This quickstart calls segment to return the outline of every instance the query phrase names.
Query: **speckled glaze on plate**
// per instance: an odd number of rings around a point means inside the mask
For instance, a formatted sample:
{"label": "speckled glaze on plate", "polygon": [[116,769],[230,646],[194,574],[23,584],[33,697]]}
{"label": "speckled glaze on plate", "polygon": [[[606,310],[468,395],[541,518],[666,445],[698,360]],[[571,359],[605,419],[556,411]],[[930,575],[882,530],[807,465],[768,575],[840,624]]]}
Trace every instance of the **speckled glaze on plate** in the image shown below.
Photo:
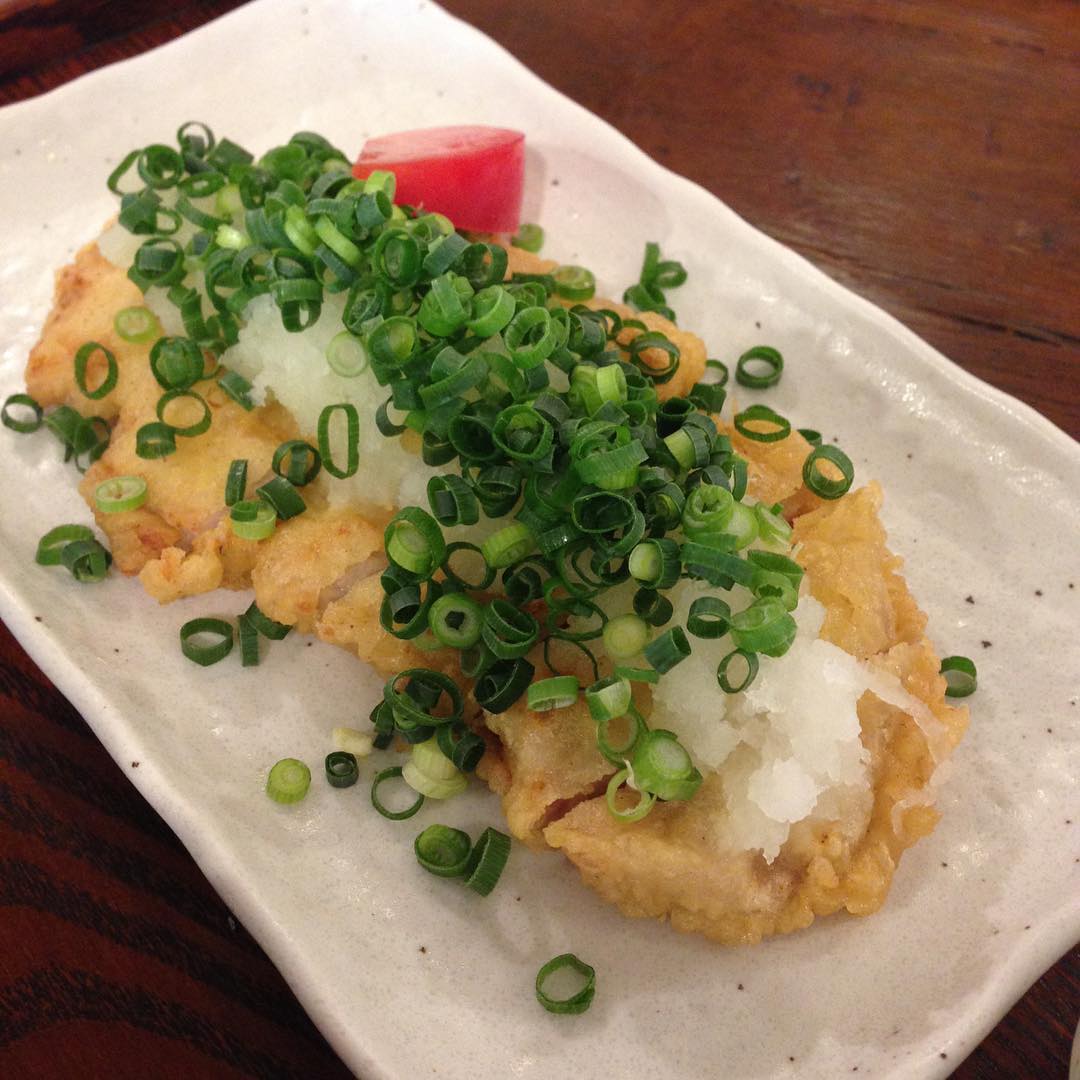
{"label": "speckled glaze on plate", "polygon": [[[410,848],[415,831],[436,819],[476,830],[500,819],[496,800],[480,791],[401,824],[371,813],[363,784],[342,793],[316,781],[305,803],[281,809],[262,794],[266,766],[286,754],[320,762],[333,724],[360,722],[379,681],[341,651],[288,638],[255,677],[232,665],[197,671],[176,648],[176,627],[196,613],[238,613],[247,598],[223,592],[160,609],[127,579],[84,588],[32,562],[36,538],[57,521],[89,519],[50,437],[0,435],[15,467],[0,489],[0,613],[38,663],[86,717],[118,763],[142,761],[132,779],[176,831],[225,899],[265,948],[342,1057],[367,1080],[442,1077],[835,1077],[842,1072],[893,1078],[945,1076],[1043,969],[1080,936],[1080,823],[1077,794],[1080,577],[1080,448],[1035,412],[970,377],[899,325],[739,219],[708,193],[652,162],[616,131],[549,88],[486,38],[431,5],[331,0],[261,0],[161,49],[0,112],[0,201],[6,248],[0,272],[0,395],[14,391],[51,299],[53,273],[114,211],[103,177],[128,147],[169,139],[181,122],[198,118],[258,151],[306,127],[354,149],[367,134],[439,123],[483,122],[525,129],[529,138],[526,218],[544,223],[551,254],[592,266],[608,292],[636,276],[643,241],[655,238],[691,272],[677,304],[682,324],[702,332],[712,355],[728,358],[763,340],[783,350],[789,370],[769,401],[795,421],[837,437],[856,462],[860,481],[878,477],[886,490],[885,520],[940,651],[974,655],[981,671],[972,724],[940,799],[943,824],[905,857],[886,908],[872,919],[831,918],[798,935],[752,948],[721,949],[650,922],[626,920],[584,888],[563,859],[515,850],[500,888],[486,901],[419,871]],[[580,1018],[549,1017],[534,1001],[531,982],[541,962],[573,950],[598,969],[595,1005]]]}

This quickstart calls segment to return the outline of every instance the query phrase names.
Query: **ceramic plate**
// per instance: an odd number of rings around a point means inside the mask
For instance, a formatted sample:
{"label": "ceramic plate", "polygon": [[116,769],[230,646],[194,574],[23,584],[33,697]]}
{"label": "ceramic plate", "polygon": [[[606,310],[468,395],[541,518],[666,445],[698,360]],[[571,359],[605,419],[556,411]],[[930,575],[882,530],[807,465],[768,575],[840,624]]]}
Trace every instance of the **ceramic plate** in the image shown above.
{"label": "ceramic plate", "polygon": [[[832,918],[799,935],[747,949],[716,948],[652,922],[627,921],[585,889],[565,861],[516,848],[500,887],[486,902],[419,871],[410,846],[417,826],[439,818],[475,830],[501,819],[495,799],[479,792],[401,825],[371,812],[363,784],[343,793],[317,782],[302,805],[279,809],[261,791],[268,764],[287,754],[321,762],[332,725],[363,721],[378,680],[341,651],[288,638],[253,677],[233,665],[196,671],[176,649],[177,626],[197,613],[238,613],[247,599],[223,593],[160,609],[128,579],[85,588],[32,562],[37,537],[56,522],[89,519],[49,435],[2,439],[20,472],[0,488],[0,612],[42,669],[78,707],[118,762],[142,761],[132,780],[176,831],[220,893],[259,940],[343,1059],[364,1078],[632,1076],[832,1077],[851,1071],[894,1078],[943,1076],[1080,933],[1080,822],[1076,629],[1080,603],[1080,449],[1032,410],[966,375],[893,320],[747,225],[708,193],[650,161],[630,141],[548,87],[490,41],[431,5],[329,0],[260,0],[170,45],[0,112],[0,204],[5,236],[2,282],[0,394],[13,393],[51,298],[53,272],[113,213],[103,177],[128,147],[169,139],[181,122],[196,118],[258,150],[300,129],[317,129],[348,149],[372,133],[440,123],[481,122],[523,128],[529,137],[526,219],[544,223],[550,253],[591,266],[611,294],[636,277],[643,241],[657,240],[691,272],[677,303],[682,323],[703,333],[711,354],[728,358],[763,340],[782,349],[789,368],[769,402],[796,421],[838,437],[856,461],[859,479],[884,483],[886,523],[941,652],[975,655],[981,672],[971,728],[940,801],[944,822],[904,859],[886,908],[872,919]],[[549,1017],[535,1002],[531,981],[543,960],[570,950],[599,971],[595,1005],[581,1018]]]}

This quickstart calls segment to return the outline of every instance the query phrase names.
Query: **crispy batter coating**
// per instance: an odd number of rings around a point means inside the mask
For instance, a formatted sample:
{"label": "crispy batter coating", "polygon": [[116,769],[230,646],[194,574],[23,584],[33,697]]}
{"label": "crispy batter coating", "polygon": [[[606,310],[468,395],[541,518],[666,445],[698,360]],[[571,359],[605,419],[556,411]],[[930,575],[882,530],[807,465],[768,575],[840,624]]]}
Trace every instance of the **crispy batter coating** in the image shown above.
{"label": "crispy batter coating", "polygon": [[[496,738],[502,780],[509,782],[500,791],[504,813],[513,835],[538,850],[548,846],[543,836],[544,826],[576,803],[601,793],[609,777],[617,770],[596,749],[596,726],[582,697],[570,707],[539,713],[529,710],[524,696],[501,714],[484,714],[484,724]],[[559,665],[562,672],[577,675],[584,686],[592,680],[583,659]],[[535,648],[528,658],[539,671],[543,671],[542,648]]]}
{"label": "crispy batter coating", "polygon": [[[795,521],[794,548],[815,596],[827,609],[821,637],[896,676],[929,710],[918,719],[866,692],[857,705],[863,743],[870,757],[874,801],[869,812],[798,823],[772,865],[758,852],[720,850],[715,825],[728,813],[722,778],[712,773],[691,801],[659,803],[644,821],[624,826],[609,816],[602,793],[615,768],[596,749],[595,727],[583,703],[540,715],[519,702],[502,714],[483,717],[470,694],[467,719],[479,725],[490,747],[477,772],[500,794],[511,832],[532,847],[562,849],[587,883],[629,915],[671,920],[673,926],[727,943],[751,942],[808,925],[815,917],[840,910],[869,914],[883,902],[901,853],[936,824],[929,785],[936,765],[960,739],[967,722],[966,710],[947,706],[937,657],[925,636],[926,619],[910,595],[878,517],[882,494],[875,484],[828,503],[805,490],[801,470],[810,446],[796,433],[777,443],[758,443],[728,429],[736,451],[747,459],[749,494],[767,504],[780,502]],[[132,472],[148,479],[149,500],[138,511],[97,516],[121,571],[138,575],[145,589],[162,603],[215,589],[252,587],[264,613],[353,652],[387,676],[409,667],[434,667],[460,679],[458,653],[433,646],[430,636],[403,642],[380,628],[383,521],[357,509],[329,509],[319,481],[304,490],[308,512],[279,526],[272,538],[259,543],[237,539],[224,517],[222,494],[229,461],[248,459],[249,495],[268,473],[274,448],[299,432],[287,411],[274,403],[247,413],[210,382],[198,384],[212,411],[211,431],[197,439],[180,439],[176,454],[151,462],[134,453],[135,431],[153,419],[161,390],[149,369],[147,347],[125,343],[112,330],[115,311],[143,302],[138,289],[90,244],[58,275],[55,306],[27,366],[27,389],[46,406],[64,403],[115,422],[110,448],[85,476],[80,489],[89,502],[98,481]],[[597,298],[589,306],[611,308],[667,335],[682,351],[678,374],[657,389],[662,398],[685,393],[704,373],[705,347],[698,337],[657,316]],[[102,402],[89,402],[74,385],[72,355],[87,340],[100,341],[115,352],[120,372],[118,388]],[[548,272],[558,264],[510,247],[510,272]],[[630,328],[619,339],[624,348],[637,330]],[[647,694],[638,703],[648,713]]]}
{"label": "crispy batter coating", "polygon": [[312,631],[321,610],[326,604],[325,593],[335,587],[347,573],[365,576],[381,570],[387,565],[382,553],[382,532],[351,509],[325,509],[309,511],[280,525],[273,536],[259,546],[259,554],[251,576],[260,609],[271,618],[294,626],[303,633]]}
{"label": "crispy batter coating", "polygon": [[[45,407],[65,404],[86,415],[97,414],[110,421],[116,418],[130,391],[145,382],[144,374],[153,382],[146,365],[147,347],[126,342],[116,334],[113,324],[114,315],[123,308],[143,305],[142,293],[124,274],[102,256],[96,243],[90,243],[78,251],[74,262],[61,269],[56,276],[53,306],[43,328],[40,339],[29,355],[26,371],[27,391]],[[120,379],[114,391],[99,401],[87,400],[74,382],[73,359],[78,349],[87,341],[96,341],[110,349],[116,357]]]}
{"label": "crispy batter coating", "polygon": [[[93,489],[102,481],[119,475],[140,475],[148,481],[148,499],[138,511],[95,515],[99,526],[107,536],[118,568],[128,574],[139,574],[149,564],[163,558],[166,564],[147,573],[142,582],[162,602],[225,585],[246,587],[250,564],[240,541],[239,552],[225,553],[232,543],[217,535],[199,547],[199,535],[216,530],[223,511],[222,495],[229,463],[238,457],[248,460],[249,494],[269,471],[273,452],[282,441],[299,436],[296,425],[283,407],[273,404],[247,412],[209,380],[195,384],[213,414],[209,431],[195,439],[178,438],[177,452],[158,460],[146,460],[135,453],[136,431],[144,424],[157,420],[156,405],[163,391],[149,368],[149,346],[126,342],[117,335],[112,322],[119,309],[143,304],[142,294],[115,265],[104,258],[95,243],[80,249],[74,262],[57,274],[54,307],[29,358],[26,375],[28,391],[46,406],[67,404],[86,414],[98,414],[114,423],[108,450],[87,472],[80,485],[81,492],[93,508]],[[75,386],[73,356],[84,341],[104,343],[117,358],[118,382],[113,392],[100,401],[90,401]],[[215,552],[222,560],[220,572],[212,565]],[[182,570],[181,563],[192,556],[196,561]]]}
{"label": "crispy batter coating", "polygon": [[883,903],[901,852],[934,828],[938,815],[924,800],[938,754],[956,745],[967,724],[967,710],[946,706],[938,659],[923,633],[925,620],[896,571],[899,561],[889,553],[877,514],[881,493],[874,484],[826,505],[796,523],[797,558],[807,571],[813,594],[828,610],[822,636],[855,655],[872,659],[899,677],[906,690],[926,704],[941,725],[926,733],[913,718],[867,691],[857,704],[862,740],[870,754],[874,801],[866,831],[852,830],[850,820],[804,821],[794,828],[778,859],[770,866],[759,853],[720,851],[712,839],[714,822],[727,813],[722,785],[715,773],[689,802],[658,804],[645,820],[629,826],[614,821],[601,798],[585,801],[544,829],[544,839],[577,864],[584,880],[628,915],[669,919],[678,930],[698,932],[723,943],[752,943],[769,934],[789,932],[844,907],[853,914],[869,914]]}

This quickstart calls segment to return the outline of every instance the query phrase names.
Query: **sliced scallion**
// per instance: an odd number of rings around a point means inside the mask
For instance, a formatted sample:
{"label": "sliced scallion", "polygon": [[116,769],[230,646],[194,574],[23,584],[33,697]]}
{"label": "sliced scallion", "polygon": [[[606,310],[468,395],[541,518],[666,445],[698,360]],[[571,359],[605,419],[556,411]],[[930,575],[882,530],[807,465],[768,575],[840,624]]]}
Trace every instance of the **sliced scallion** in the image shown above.
{"label": "sliced scallion", "polygon": [[957,655],[944,658],[941,662],[940,671],[946,681],[946,687],[945,696],[955,698],[967,697],[974,693],[977,687],[977,675],[976,666],[968,657]]}
{"label": "sliced scallion", "polygon": [[123,340],[130,343],[143,344],[156,340],[161,334],[161,328],[156,316],[146,306],[135,306],[122,309],[114,316],[114,328],[118,336]]}
{"label": "sliced scallion", "polygon": [[[543,965],[538,971],[535,982],[535,989],[537,1000],[550,1013],[566,1015],[581,1014],[588,1009],[595,995],[596,974],[594,968],[582,961],[572,953],[566,953],[555,957]],[[564,971],[572,971],[583,979],[582,985],[566,995],[557,997],[547,991],[548,980]]]}
{"label": "sliced scallion", "polygon": [[392,779],[400,779],[404,776],[402,766],[394,766],[382,770],[374,776],[370,796],[372,805],[382,816],[391,820],[405,820],[415,815],[422,808],[426,797],[422,794],[417,794],[413,802],[402,810],[392,810],[385,806],[379,795],[379,788],[386,782]]}
{"label": "sliced scallion", "polygon": [[359,773],[357,759],[353,753],[341,750],[337,750],[327,754],[324,763],[324,770],[328,783],[335,788],[345,788],[354,785],[357,781]]}
{"label": "sliced scallion", "polygon": [[[805,460],[802,473],[804,483],[808,489],[821,498],[831,500],[839,498],[850,489],[854,476],[854,467],[849,457],[837,447],[825,443],[816,447]],[[826,474],[821,467],[826,462],[832,469],[832,475]]]}
{"label": "sliced scallion", "polygon": [[608,782],[605,793],[605,802],[610,815],[621,823],[628,824],[641,820],[651,812],[658,796],[650,792],[642,790],[638,792],[638,799],[632,806],[625,808],[620,807],[618,801],[619,790],[630,779],[630,769],[624,768],[614,774]]}
{"label": "sliced scallion", "polygon": [[[42,425],[44,412],[40,404],[29,394],[21,393],[16,393],[7,398],[0,413],[0,418],[4,426],[17,433],[26,434],[36,432]],[[11,409],[30,409],[31,416],[20,416],[12,413]]]}
{"label": "sliced scallion", "polygon": [[241,539],[257,541],[265,539],[274,533],[278,517],[273,505],[259,499],[237,501],[231,508],[230,523],[233,533]]}
{"label": "sliced scallion", "polygon": [[511,846],[510,837],[499,831],[489,827],[483,831],[475,844],[467,866],[465,884],[483,897],[491,893],[501,876],[509,857]]}
{"label": "sliced scallion", "polygon": [[[99,400],[107,396],[117,385],[119,370],[115,355],[109,349],[97,342],[87,342],[76,351],[74,363],[74,375],[76,384],[85,397],[92,400]],[[96,353],[101,353],[105,360],[106,370],[97,386],[91,389],[88,383],[88,367]]]}
{"label": "sliced scallion", "polygon": [[759,389],[773,386],[780,380],[784,365],[782,355],[774,348],[767,346],[756,346],[743,353],[737,361],[735,376],[740,385]]}
{"label": "sliced scallion", "polygon": [[270,770],[266,784],[266,794],[276,802],[283,804],[293,804],[302,800],[309,791],[311,780],[310,770],[305,763],[295,758],[285,758],[277,762]]}
{"label": "sliced scallion", "polygon": [[414,850],[418,863],[427,871],[437,876],[449,878],[465,876],[473,846],[468,834],[458,829],[435,823],[421,832],[414,841]]}
{"label": "sliced scallion", "polygon": [[94,489],[94,500],[96,508],[103,513],[112,513],[125,512],[137,509],[145,503],[147,496],[147,482],[140,476],[117,476],[99,483]]}
{"label": "sliced scallion", "polygon": [[39,541],[35,558],[38,565],[61,565],[63,548],[68,544],[74,542],[91,541],[95,538],[93,532],[89,527],[76,524],[64,524],[49,530]]}
{"label": "sliced scallion", "polygon": [[234,635],[232,625],[221,618],[201,617],[190,620],[182,625],[179,632],[181,650],[186,658],[202,666],[209,666],[218,662],[228,656],[234,645]]}

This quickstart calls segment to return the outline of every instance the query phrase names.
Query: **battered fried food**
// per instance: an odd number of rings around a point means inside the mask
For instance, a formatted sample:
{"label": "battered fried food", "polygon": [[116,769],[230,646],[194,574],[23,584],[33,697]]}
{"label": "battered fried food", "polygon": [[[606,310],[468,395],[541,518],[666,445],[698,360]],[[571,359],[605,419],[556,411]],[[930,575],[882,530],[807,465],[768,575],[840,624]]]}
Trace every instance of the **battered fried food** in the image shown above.
{"label": "battered fried food", "polygon": [[[807,926],[816,916],[841,910],[864,915],[881,906],[902,851],[935,826],[931,785],[935,767],[961,738],[967,711],[946,706],[939,662],[925,635],[925,617],[909,594],[878,518],[881,495],[875,484],[825,504],[803,486],[802,468],[810,447],[799,434],[765,444],[727,429],[736,451],[747,460],[749,494],[769,506],[780,502],[794,522],[794,556],[806,572],[811,594],[825,607],[821,638],[898,679],[911,704],[905,708],[867,689],[856,708],[871,782],[869,797],[824,797],[812,815],[794,824],[774,859],[726,842],[733,803],[732,777],[752,766],[753,750],[742,745],[687,801],[658,802],[650,816],[629,826],[612,818],[602,795],[616,768],[597,749],[595,726],[583,701],[548,713],[533,712],[522,698],[504,713],[482,715],[471,697],[469,720],[484,731],[489,748],[477,772],[500,794],[511,832],[531,847],[560,849],[578,868],[584,881],[628,915],[659,918],[724,943],[744,943]],[[91,244],[58,276],[55,306],[27,368],[28,390],[45,406],[64,404],[87,413],[90,405],[114,426],[110,446],[84,477],[81,490],[89,502],[99,481],[132,472],[147,478],[148,499],[138,511],[96,515],[121,571],[138,575],[148,593],[163,603],[219,588],[252,588],[264,614],[352,651],[388,677],[407,667],[431,667],[459,676],[458,653],[392,637],[379,627],[384,519],[369,507],[329,505],[322,479],[304,489],[307,513],[280,523],[272,537],[260,542],[239,539],[224,519],[222,497],[229,461],[248,460],[248,495],[270,473],[271,457],[282,441],[304,436],[287,410],[273,401],[247,412],[209,381],[197,385],[213,413],[209,433],[180,442],[174,455],[150,461],[135,455],[135,431],[155,417],[160,389],[149,369],[148,346],[123,342],[112,328],[115,311],[141,303],[141,293]],[[705,349],[701,340],[653,312],[640,315],[598,298],[589,306],[610,308],[668,336],[682,351],[677,377],[657,387],[661,399],[687,393],[705,370]],[[87,401],[74,384],[71,357],[84,340],[100,341],[117,355],[118,389],[101,403]],[[546,273],[556,265],[511,248],[510,271]],[[641,330],[627,327],[618,340],[623,347]],[[638,693],[638,706],[648,716],[650,697]],[[539,646],[530,657],[539,670],[544,660]]]}

